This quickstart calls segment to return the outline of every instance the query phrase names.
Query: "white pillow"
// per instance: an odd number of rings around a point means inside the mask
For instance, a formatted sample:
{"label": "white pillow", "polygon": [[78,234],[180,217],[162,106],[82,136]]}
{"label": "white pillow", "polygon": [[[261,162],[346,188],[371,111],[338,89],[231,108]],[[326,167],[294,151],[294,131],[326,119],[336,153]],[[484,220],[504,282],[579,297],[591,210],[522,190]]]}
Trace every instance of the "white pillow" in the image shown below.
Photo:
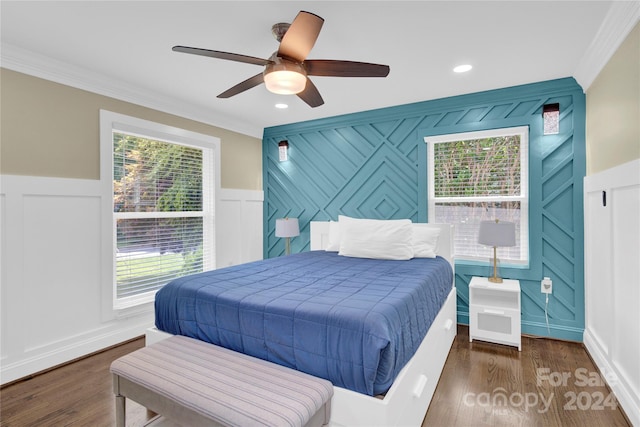
{"label": "white pillow", "polygon": [[409,219],[399,220],[387,220],[357,219],[339,215],[339,224],[341,237],[339,255],[351,257],[394,260],[407,260],[413,258],[413,237],[412,224]]}
{"label": "white pillow", "polygon": [[413,233],[413,247],[414,257],[419,258],[435,258],[438,247],[438,240],[440,232],[439,228],[431,226],[425,223],[412,223]]}
{"label": "white pillow", "polygon": [[327,246],[325,250],[328,251],[335,252],[339,251],[340,247],[340,240],[341,240],[339,224],[337,221],[330,221],[329,226],[329,241]]}

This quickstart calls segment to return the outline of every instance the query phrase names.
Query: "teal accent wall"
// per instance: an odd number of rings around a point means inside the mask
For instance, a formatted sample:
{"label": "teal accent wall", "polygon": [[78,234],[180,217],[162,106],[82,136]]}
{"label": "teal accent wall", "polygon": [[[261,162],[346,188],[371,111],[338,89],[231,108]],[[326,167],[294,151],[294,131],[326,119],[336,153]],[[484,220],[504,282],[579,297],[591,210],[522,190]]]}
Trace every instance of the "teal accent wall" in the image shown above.
{"label": "teal accent wall", "polygon": [[[568,78],[423,102],[264,129],[263,142],[264,204],[264,258],[278,256],[284,253],[284,241],[274,235],[275,219],[287,216],[299,218],[301,235],[291,240],[292,252],[309,250],[309,221],[337,219],[338,214],[360,217],[386,219],[409,218],[416,222],[427,222],[427,151],[424,137],[428,136],[518,126],[529,126],[529,181],[530,265],[525,268],[501,268],[502,277],[520,280],[522,291],[522,332],[528,334],[581,341],[584,327],[583,210],[582,182],[585,175],[585,94],[573,78]],[[490,276],[490,266],[457,261],[458,323],[468,324],[468,284],[472,276]],[[542,135],[542,106],[548,103],[560,103],[560,135]],[[546,276],[553,280],[553,292],[549,300],[549,333],[545,319],[545,297],[540,291],[540,280]],[[281,139],[289,141],[289,161],[278,162],[278,143]]]}

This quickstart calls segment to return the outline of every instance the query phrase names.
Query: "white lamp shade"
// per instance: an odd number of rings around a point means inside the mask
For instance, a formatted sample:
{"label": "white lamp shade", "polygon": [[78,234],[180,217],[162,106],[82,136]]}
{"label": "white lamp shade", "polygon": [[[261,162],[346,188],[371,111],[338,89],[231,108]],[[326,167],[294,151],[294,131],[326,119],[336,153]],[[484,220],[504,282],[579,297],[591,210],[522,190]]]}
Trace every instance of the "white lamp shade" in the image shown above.
{"label": "white lamp shade", "polygon": [[276,219],[275,237],[294,237],[299,235],[299,224],[297,218],[280,218],[282,219]]}
{"label": "white lamp shade", "polygon": [[489,246],[496,247],[508,247],[516,245],[515,234],[515,223],[504,221],[499,222],[493,221],[480,221],[478,243]]}

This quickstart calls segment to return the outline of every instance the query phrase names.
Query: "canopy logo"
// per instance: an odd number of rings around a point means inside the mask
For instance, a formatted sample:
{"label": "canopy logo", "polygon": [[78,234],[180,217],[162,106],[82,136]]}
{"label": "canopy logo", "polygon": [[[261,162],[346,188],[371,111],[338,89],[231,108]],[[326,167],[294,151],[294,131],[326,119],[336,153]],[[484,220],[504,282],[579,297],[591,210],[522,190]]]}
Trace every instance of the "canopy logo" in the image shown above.
{"label": "canopy logo", "polygon": [[534,409],[539,413],[546,413],[551,405],[554,396],[553,392],[546,400],[542,393],[537,393],[531,392],[523,393],[515,392],[508,394],[506,389],[499,387],[490,392],[476,393],[469,392],[465,394],[463,398],[463,403],[467,406],[474,407],[472,406],[491,407],[498,411],[502,410],[505,411],[509,408],[518,408],[523,407],[525,412]]}
{"label": "canopy logo", "polygon": [[[549,409],[555,396],[553,391],[547,397],[541,392],[528,392],[524,393],[516,392],[508,393],[505,388],[499,387],[490,392],[477,393],[469,392],[463,396],[463,403],[467,406],[491,407],[493,411],[498,413],[502,412],[507,413],[510,408],[522,408],[526,413],[533,409],[539,413],[546,413]],[[604,388],[607,384],[615,385],[619,378],[613,373],[606,373],[602,375],[597,372],[592,372],[585,368],[579,368],[571,372],[553,372],[548,368],[537,368],[536,377],[536,386],[541,387],[549,386],[554,387],[599,387]],[[568,411],[575,410],[616,410],[617,402],[614,395],[605,389],[605,393],[599,390],[583,391],[568,390],[563,394],[564,402],[563,409]]]}

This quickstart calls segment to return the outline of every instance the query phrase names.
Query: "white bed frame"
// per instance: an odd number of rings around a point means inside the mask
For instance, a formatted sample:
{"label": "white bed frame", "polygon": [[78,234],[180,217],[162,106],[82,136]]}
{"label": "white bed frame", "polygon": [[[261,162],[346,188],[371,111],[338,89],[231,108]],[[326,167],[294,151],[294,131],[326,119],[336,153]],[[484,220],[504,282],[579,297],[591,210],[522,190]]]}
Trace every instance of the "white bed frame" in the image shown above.
{"label": "white bed frame", "polygon": [[[457,331],[456,325],[457,321],[455,278],[454,273],[454,285],[444,304],[416,353],[401,371],[384,398],[373,397],[335,386],[331,406],[331,420],[329,426],[333,427],[408,426],[420,426],[427,411]],[[437,254],[448,260],[454,269],[453,250],[453,226],[441,224],[430,224],[440,229]],[[311,222],[311,250],[321,250],[327,247],[329,240],[329,222]],[[146,344],[149,345],[171,336],[171,335],[151,327],[146,333]]]}

